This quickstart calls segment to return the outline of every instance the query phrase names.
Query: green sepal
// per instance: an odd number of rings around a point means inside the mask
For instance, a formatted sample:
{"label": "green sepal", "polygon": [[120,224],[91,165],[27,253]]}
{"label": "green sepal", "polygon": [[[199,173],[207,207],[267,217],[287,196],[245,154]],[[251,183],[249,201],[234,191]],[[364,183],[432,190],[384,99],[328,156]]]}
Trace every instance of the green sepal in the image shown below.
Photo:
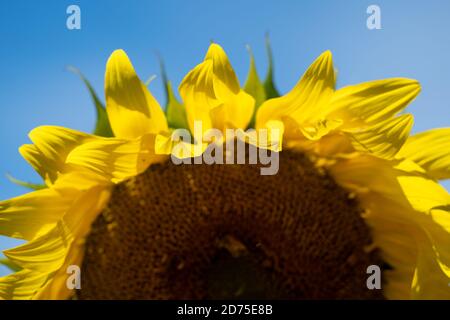
{"label": "green sepal", "polygon": [[264,85],[260,79],[257,72],[256,67],[255,60],[252,51],[248,45],[248,49],[250,57],[250,65],[246,81],[243,88],[245,92],[251,95],[255,100],[255,109],[249,127],[254,127],[255,123],[256,113],[258,108],[266,99],[266,94]]}
{"label": "green sepal", "polygon": [[270,99],[275,98],[280,96],[279,92],[278,91],[275,86],[273,76],[273,58],[272,51],[270,43],[270,39],[268,34],[266,34],[265,43],[266,41],[266,47],[268,58],[268,69],[266,77],[264,82],[264,86],[266,95],[266,99]]}
{"label": "green sepal", "polygon": [[171,83],[168,79],[163,61],[160,57],[160,64],[162,79],[164,87],[166,98],[166,104],[165,108],[167,120],[170,128],[178,129],[179,128],[189,129],[185,107],[176,97]]}
{"label": "green sepal", "polygon": [[48,187],[44,184],[38,184],[26,182],[15,178],[9,174],[6,174],[7,179],[11,182],[17,185],[24,187],[28,189],[35,190],[39,190],[47,188]]}
{"label": "green sepal", "polygon": [[92,100],[94,104],[96,109],[97,117],[95,128],[93,132],[96,135],[106,137],[113,137],[114,135],[110,125],[109,121],[104,104],[100,100],[97,95],[91,84],[77,68],[70,66],[69,65],[68,70],[78,75],[84,83],[89,91]]}

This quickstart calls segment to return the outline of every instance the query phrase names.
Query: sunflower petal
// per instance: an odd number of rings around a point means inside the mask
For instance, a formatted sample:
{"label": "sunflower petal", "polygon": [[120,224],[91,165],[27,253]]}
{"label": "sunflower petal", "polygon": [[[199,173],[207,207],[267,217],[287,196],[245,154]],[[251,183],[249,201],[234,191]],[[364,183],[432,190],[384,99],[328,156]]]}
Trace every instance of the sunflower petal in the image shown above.
{"label": "sunflower petal", "polygon": [[[409,297],[432,298],[449,298],[450,292],[443,290],[444,284],[448,286],[450,279],[450,254],[448,250],[450,246],[450,196],[446,190],[432,179],[428,178],[420,167],[410,161],[390,161],[365,155],[339,161],[329,168],[332,175],[339,184],[356,193],[363,207],[368,208],[371,213],[366,217],[374,229],[374,236],[378,241],[386,262],[390,263],[394,269],[402,270],[408,267],[403,282],[411,288]],[[409,249],[409,259],[405,254],[404,248],[413,245],[414,249]],[[392,256],[401,254],[405,257],[404,261]],[[388,242],[379,240],[388,237],[395,240]],[[397,278],[394,282],[399,285]],[[390,251],[395,253],[386,255]],[[397,233],[400,228],[402,233]],[[409,239],[404,235],[409,235]]]}
{"label": "sunflower petal", "polygon": [[0,234],[11,237],[30,240],[47,231],[54,226],[58,220],[71,204],[73,200],[68,194],[64,194],[52,188],[53,189],[44,189],[36,191],[14,198],[6,200],[0,202]]}
{"label": "sunflower petal", "polygon": [[6,267],[12,271],[15,272],[20,271],[22,268],[11,261],[9,259],[5,258],[0,258],[0,265],[2,265]]}
{"label": "sunflower petal", "polygon": [[122,50],[117,50],[112,53],[107,63],[105,78],[106,109],[113,131],[116,137],[132,139],[148,133],[157,133],[168,130],[167,121],[163,111],[157,101],[151,94],[145,85],[138,77],[126,53]]}
{"label": "sunflower petal", "polygon": [[77,146],[85,142],[90,140],[93,136],[78,131],[56,126],[42,126],[32,130],[29,135],[34,145],[24,145],[19,150],[25,159],[33,166],[46,182],[47,186],[53,184],[56,180],[59,173],[64,172],[65,164],[65,158],[70,151]]}
{"label": "sunflower petal", "polygon": [[89,172],[71,172],[66,174],[62,174],[53,187],[31,192],[11,199],[0,201],[0,234],[6,236],[28,240],[31,240],[47,232],[54,227],[76,199],[81,191],[97,186],[107,187],[109,184],[102,178],[97,175],[90,174]]}
{"label": "sunflower petal", "polygon": [[10,300],[15,299],[23,300],[27,299],[31,299],[36,293],[45,283],[48,277],[48,274],[34,271],[30,270],[21,270],[17,272],[9,275],[5,277],[0,278],[0,299]]}
{"label": "sunflower petal", "polygon": [[209,143],[195,144],[191,143],[188,141],[183,141],[175,131],[170,134],[166,135],[160,134],[156,137],[155,144],[155,153],[159,155],[170,155],[179,159],[194,158],[202,155],[206,149]]}
{"label": "sunflower petal", "polygon": [[126,140],[114,138],[102,138],[94,139],[75,148],[67,155],[66,164],[73,170],[87,170],[114,183],[117,183],[129,178],[137,175],[142,172],[151,164],[159,161],[164,158],[155,154],[155,136],[152,134],[147,134],[134,140]]}
{"label": "sunflower petal", "polygon": [[205,60],[188,73],[180,85],[179,90],[186,108],[189,126],[192,132],[194,132],[194,121],[201,121],[203,132],[212,128],[216,128],[223,131],[227,128],[238,128],[245,129],[250,121],[254,110],[254,99],[240,88],[238,80],[225,53],[221,47],[216,44],[212,44],[209,49],[205,57]]}
{"label": "sunflower petal", "polygon": [[232,67],[224,50],[218,44],[212,43],[209,48],[205,56],[204,60],[209,60],[213,61],[213,71],[218,80],[224,83],[225,87],[224,90],[225,90],[224,94],[227,95],[229,90],[236,95],[240,90],[239,81]]}
{"label": "sunflower petal", "polygon": [[[252,96],[242,90],[236,95],[232,96],[229,100],[225,102],[217,108],[212,110],[210,114],[217,124],[217,128],[233,128],[246,129],[250,122],[253,114],[254,105],[255,101]],[[224,121],[222,121],[222,115],[225,115]]]}
{"label": "sunflower petal", "polygon": [[192,132],[194,132],[194,121],[201,121],[204,131],[205,131],[213,127],[211,118],[210,117],[210,110],[217,107],[221,104],[216,98],[212,85],[213,79],[213,62],[210,60],[206,60],[197,66],[187,74],[180,85],[179,90],[186,108],[189,126]]}
{"label": "sunflower petal", "polygon": [[[420,249],[412,285],[412,299],[419,299],[450,300],[450,294],[449,286],[450,280],[450,263],[448,250],[449,246],[449,236],[450,228],[447,229],[446,243],[441,239],[437,240],[434,235],[428,237],[424,236],[420,239],[419,244]],[[446,210],[445,214],[446,225],[449,226],[450,222],[450,211]],[[436,245],[444,245],[448,245],[444,248],[439,249]],[[430,225],[436,230],[437,225]]]}
{"label": "sunflower petal", "polygon": [[62,300],[69,299],[74,293],[74,289],[70,289],[67,285],[68,274],[67,271],[69,266],[81,266],[84,254],[84,245],[77,242],[72,244],[69,252],[67,253],[66,260],[61,268],[52,274],[48,281],[39,290],[32,298],[35,300]]}
{"label": "sunflower petal", "polygon": [[3,253],[14,263],[25,269],[34,270],[41,272],[50,273],[59,269],[63,264],[73,241],[78,240],[85,236],[90,228],[91,224],[105,204],[109,196],[107,190],[102,187],[98,186],[82,192],[68,209],[64,213],[64,215],[53,228],[46,233],[34,239],[27,243],[12,249],[6,250]]}
{"label": "sunflower petal", "polygon": [[70,232],[65,225],[58,223],[56,227],[52,228],[49,232],[41,236],[40,236],[25,244],[12,249],[5,250],[4,254],[14,263],[25,269],[35,270],[41,272],[52,272],[60,268],[64,260],[69,247],[73,239],[70,235]]}
{"label": "sunflower petal", "polygon": [[376,124],[392,117],[405,108],[420,92],[420,84],[415,80],[396,78],[391,79],[379,80],[345,87],[336,91],[331,101],[329,117],[343,120],[343,128],[352,128]]}
{"label": "sunflower petal", "polygon": [[281,152],[283,143],[284,126],[283,122],[275,120],[271,120],[266,124],[266,128],[255,130],[250,130],[246,131],[240,130],[237,131],[237,138],[241,141],[255,146],[259,148],[264,149],[270,150],[276,152]]}
{"label": "sunflower petal", "polygon": [[[331,52],[326,51],[312,64],[292,90],[287,94],[278,98],[267,100],[258,110],[256,118],[256,128],[263,127],[269,120],[280,120],[285,122],[287,134],[294,137],[297,133],[293,131],[307,127],[316,127],[318,123],[322,123],[325,118],[328,104],[334,92],[335,82],[335,72],[333,66]],[[286,125],[290,122],[295,125]],[[288,117],[291,121],[286,121]]]}
{"label": "sunflower petal", "polygon": [[367,152],[380,157],[389,159],[394,157],[403,145],[408,137],[408,136],[413,124],[413,117],[409,113],[404,115],[389,119],[368,128],[362,131],[354,132],[349,132],[348,134],[355,149],[359,151]]}
{"label": "sunflower petal", "polygon": [[421,133],[408,138],[405,144],[398,154],[399,157],[405,157],[414,161],[427,170],[428,174],[435,179],[450,179],[450,128],[443,128],[441,129],[435,129]]}
{"label": "sunflower petal", "polygon": [[35,129],[29,134],[36,146],[26,145],[22,147],[21,151],[24,156],[50,184],[54,183],[61,175],[81,170],[93,172],[102,177],[113,182],[118,182],[142,172],[150,164],[162,158],[154,154],[154,135],[148,134],[133,140],[97,137],[66,128],[46,126]]}
{"label": "sunflower petal", "polygon": [[52,161],[47,160],[44,156],[35,145],[31,144],[24,144],[19,148],[19,152],[22,156],[39,174],[44,180],[47,185],[51,184],[56,177],[52,175],[53,180],[50,177],[50,173],[52,166]]}

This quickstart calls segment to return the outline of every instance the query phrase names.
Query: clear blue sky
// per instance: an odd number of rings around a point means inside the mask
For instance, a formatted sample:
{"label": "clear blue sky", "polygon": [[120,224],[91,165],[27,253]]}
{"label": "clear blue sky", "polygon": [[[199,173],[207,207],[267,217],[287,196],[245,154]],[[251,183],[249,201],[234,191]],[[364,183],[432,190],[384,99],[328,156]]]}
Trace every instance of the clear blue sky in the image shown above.
{"label": "clear blue sky", "polygon": [[[0,2],[0,144],[2,157],[0,163],[0,200],[27,192],[23,188],[13,185],[3,175],[8,172],[20,179],[39,182],[39,178],[20,156],[16,148],[28,142],[27,133],[34,127],[45,124],[60,125],[89,132],[94,126],[94,111],[88,93],[76,76],[66,70],[66,65],[74,65],[83,71],[102,97],[105,60],[114,49],[121,48],[126,50],[142,79],[159,73],[156,50],[164,57],[170,79],[178,84],[187,71],[201,60],[211,39],[225,48],[242,83],[245,79],[249,61],[245,45],[250,44],[256,56],[259,73],[265,73],[264,33],[269,30],[274,51],[277,87],[284,93],[291,88],[311,62],[324,50],[331,49],[338,72],[338,86],[376,79],[401,76],[418,79],[422,83],[423,91],[409,109],[415,116],[415,132],[435,127],[450,126],[450,25],[450,0],[413,1],[409,0],[360,0],[234,1],[230,0],[156,1],[71,0],[45,1],[6,0]],[[368,30],[366,26],[366,9],[372,3],[381,7],[382,30]],[[70,31],[66,27],[66,9],[71,3],[81,7],[81,30]],[[161,83],[157,79],[149,87],[160,101],[164,102]],[[17,243],[0,237],[0,251]]]}

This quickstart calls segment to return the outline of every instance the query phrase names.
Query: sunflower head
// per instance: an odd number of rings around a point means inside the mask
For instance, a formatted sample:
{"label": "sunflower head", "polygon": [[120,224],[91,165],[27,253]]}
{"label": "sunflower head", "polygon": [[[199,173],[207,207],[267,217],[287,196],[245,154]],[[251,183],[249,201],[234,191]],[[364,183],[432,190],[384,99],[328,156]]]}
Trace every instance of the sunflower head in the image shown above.
{"label": "sunflower head", "polygon": [[[0,279],[0,297],[6,299],[64,299],[76,296],[80,299],[346,299],[350,298],[367,299],[450,298],[450,195],[437,181],[450,177],[450,129],[437,129],[411,136],[413,116],[402,112],[421,90],[418,81],[401,78],[378,80],[337,89],[331,51],[324,52],[312,64],[291,91],[280,96],[274,85],[271,51],[269,69],[265,82],[260,80],[252,54],[247,82],[241,85],[224,50],[212,42],[203,60],[186,75],[179,86],[180,102],[163,70],[167,99],[165,111],[137,75],[124,50],[115,50],[107,61],[105,77],[105,108],[83,75],[97,108],[98,121],[94,135],[52,125],[39,127],[30,132],[31,143],[20,147],[20,153],[43,178],[44,188],[0,202],[0,234],[26,240],[25,244],[5,251],[6,262],[17,271]],[[380,272],[377,284],[371,287],[368,278],[373,267]],[[260,175],[270,162],[276,160],[276,170],[267,175]],[[70,271],[75,266],[79,276],[73,285]]]}

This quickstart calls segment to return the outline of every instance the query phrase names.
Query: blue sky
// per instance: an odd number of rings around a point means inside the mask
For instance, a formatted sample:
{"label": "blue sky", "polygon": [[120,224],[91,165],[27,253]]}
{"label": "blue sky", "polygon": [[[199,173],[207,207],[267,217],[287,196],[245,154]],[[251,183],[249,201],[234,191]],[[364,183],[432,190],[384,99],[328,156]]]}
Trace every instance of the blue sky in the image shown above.
{"label": "blue sky", "polygon": [[[170,79],[177,85],[189,69],[200,62],[211,40],[219,43],[224,47],[242,83],[245,79],[249,61],[245,45],[252,47],[260,74],[264,74],[267,66],[264,48],[264,33],[270,32],[275,58],[275,80],[280,91],[285,92],[293,86],[308,66],[321,52],[331,49],[339,73],[337,86],[342,86],[375,79],[400,76],[418,79],[423,87],[422,93],[409,109],[415,116],[414,132],[450,125],[450,61],[448,57],[450,46],[450,0],[413,1],[409,0],[367,0],[241,1],[209,1],[205,0],[185,1],[102,0],[70,1],[42,1],[6,0],[0,2],[0,111],[0,139],[2,154],[0,165],[0,200],[21,194],[27,190],[9,183],[4,176],[7,171],[20,179],[37,182],[39,178],[20,156],[16,148],[28,142],[27,133],[34,127],[45,124],[59,125],[90,132],[94,125],[95,115],[88,93],[76,76],[66,70],[67,65],[76,66],[87,76],[101,97],[105,62],[113,49],[122,48],[126,50],[142,79],[159,73],[156,51],[160,53],[165,60]],[[67,30],[66,25],[66,9],[71,3],[81,7],[81,30]],[[382,30],[368,30],[366,26],[367,6],[377,4],[381,9]],[[160,102],[165,102],[161,84],[157,79],[149,86]],[[0,237],[0,251],[18,242]],[[6,271],[0,267],[0,275]]]}

